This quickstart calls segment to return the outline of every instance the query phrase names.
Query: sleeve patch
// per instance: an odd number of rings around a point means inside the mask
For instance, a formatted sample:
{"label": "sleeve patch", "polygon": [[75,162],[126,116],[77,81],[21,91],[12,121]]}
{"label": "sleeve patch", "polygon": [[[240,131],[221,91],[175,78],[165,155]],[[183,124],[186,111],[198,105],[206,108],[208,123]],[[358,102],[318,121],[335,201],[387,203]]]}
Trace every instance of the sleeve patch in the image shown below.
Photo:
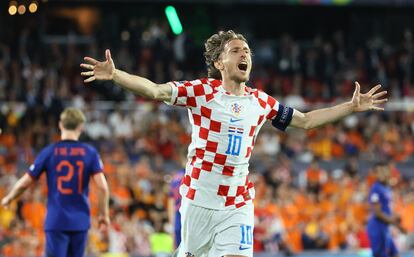
{"label": "sleeve patch", "polygon": [[379,202],[379,195],[376,193],[372,193],[374,194],[371,194],[370,198],[370,202],[375,203]]}

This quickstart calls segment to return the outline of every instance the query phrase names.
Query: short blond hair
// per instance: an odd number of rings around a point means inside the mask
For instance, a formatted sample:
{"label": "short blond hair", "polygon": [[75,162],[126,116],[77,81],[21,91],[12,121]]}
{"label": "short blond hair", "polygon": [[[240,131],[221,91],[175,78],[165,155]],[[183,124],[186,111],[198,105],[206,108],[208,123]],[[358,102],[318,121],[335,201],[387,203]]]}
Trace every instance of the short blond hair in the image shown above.
{"label": "short blond hair", "polygon": [[84,114],[80,109],[72,107],[68,107],[70,108],[67,108],[61,113],[60,118],[61,123],[62,121],[63,128],[69,130],[73,130],[77,129],[80,125],[86,122],[86,118]]}
{"label": "short blond hair", "polygon": [[236,33],[231,30],[226,31],[220,31],[209,38],[205,43],[205,50],[204,54],[205,60],[207,67],[208,73],[208,77],[216,79],[222,79],[220,71],[214,66],[214,62],[219,61],[220,55],[224,50],[226,43],[232,40],[236,39],[241,40],[248,43],[245,37],[241,34]]}

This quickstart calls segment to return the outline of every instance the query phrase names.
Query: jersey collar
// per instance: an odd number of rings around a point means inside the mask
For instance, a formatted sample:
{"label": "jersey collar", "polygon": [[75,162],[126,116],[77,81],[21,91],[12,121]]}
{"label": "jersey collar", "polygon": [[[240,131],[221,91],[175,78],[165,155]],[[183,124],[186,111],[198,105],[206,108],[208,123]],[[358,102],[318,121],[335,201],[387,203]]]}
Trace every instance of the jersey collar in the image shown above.
{"label": "jersey collar", "polygon": [[246,86],[245,86],[244,90],[244,94],[239,96],[232,94],[232,93],[225,90],[222,85],[221,85],[217,87],[217,91],[218,91],[226,95],[237,97],[248,96],[250,95],[252,91],[250,87]]}

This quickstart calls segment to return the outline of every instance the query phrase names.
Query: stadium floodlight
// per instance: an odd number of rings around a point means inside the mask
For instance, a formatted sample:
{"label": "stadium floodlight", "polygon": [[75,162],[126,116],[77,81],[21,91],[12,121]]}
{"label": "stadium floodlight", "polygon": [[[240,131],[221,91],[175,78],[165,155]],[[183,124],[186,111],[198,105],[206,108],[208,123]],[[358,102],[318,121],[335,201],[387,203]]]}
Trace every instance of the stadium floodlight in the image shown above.
{"label": "stadium floodlight", "polygon": [[17,2],[15,1],[11,1],[9,4],[9,6],[8,11],[10,15],[15,15],[17,12]]}
{"label": "stadium floodlight", "polygon": [[26,8],[25,5],[21,4],[22,5],[19,5],[17,10],[20,15],[22,15],[26,12]]}
{"label": "stadium floodlight", "polygon": [[180,20],[177,14],[176,9],[172,6],[167,6],[165,9],[165,13],[171,28],[174,34],[177,35],[181,34],[183,30]]}
{"label": "stadium floodlight", "polygon": [[17,12],[17,7],[14,5],[10,5],[8,10],[10,15],[15,15]]}
{"label": "stadium floodlight", "polygon": [[37,3],[36,2],[32,2],[31,4],[30,2],[29,9],[30,13],[35,13],[37,11],[38,7]]}

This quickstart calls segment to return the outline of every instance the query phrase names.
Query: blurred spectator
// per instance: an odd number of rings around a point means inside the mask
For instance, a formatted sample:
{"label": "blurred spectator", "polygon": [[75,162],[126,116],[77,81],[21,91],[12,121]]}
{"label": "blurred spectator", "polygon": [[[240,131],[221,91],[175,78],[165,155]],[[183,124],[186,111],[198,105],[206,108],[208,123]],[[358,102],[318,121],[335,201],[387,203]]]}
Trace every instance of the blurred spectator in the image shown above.
{"label": "blurred spectator", "polygon": [[[84,87],[79,74],[79,57],[86,53],[97,57],[108,45],[114,47],[113,55],[121,67],[159,82],[184,79],[205,72],[201,57],[202,47],[192,30],[173,38],[165,22],[155,19],[148,23],[146,19],[133,18],[125,24],[132,40],[119,42],[117,38],[103,40],[102,31],[92,36],[98,40],[81,44],[40,43],[38,36],[43,33],[37,28],[28,27],[13,39],[13,45],[0,41],[0,128],[3,132],[0,136],[0,198],[4,193],[4,189],[15,181],[16,176],[26,171],[37,151],[56,138],[57,114],[68,104],[87,110],[90,122],[84,137],[100,150],[105,166],[105,173],[110,184],[113,225],[107,237],[102,237],[92,225],[88,249],[90,254],[97,255],[103,252],[144,256],[169,254],[172,250],[172,239],[166,228],[169,174],[182,166],[180,158],[191,138],[186,110],[167,110],[161,105],[144,101],[107,84],[101,84],[97,87]],[[265,126],[257,139],[250,168],[256,181],[256,206],[255,251],[281,252],[300,251],[304,249],[356,249],[368,247],[367,236],[364,229],[367,213],[366,198],[370,180],[370,162],[380,159],[390,159],[393,164],[393,185],[397,196],[395,200],[403,225],[409,232],[408,236],[401,236],[402,249],[414,249],[414,195],[414,181],[406,175],[412,170],[405,163],[412,164],[414,149],[414,112],[394,111],[351,116],[344,121],[308,132],[293,130],[282,135]],[[398,44],[393,44],[380,37],[366,38],[356,49],[341,30],[328,37],[317,36],[305,39],[298,39],[286,33],[275,41],[251,37],[255,60],[251,84],[276,97],[282,103],[305,111],[313,104],[318,105],[351,95],[355,79],[365,83],[377,81],[387,88],[391,99],[414,97],[413,70],[414,38],[410,30],[406,30]],[[3,256],[41,256],[44,242],[34,238],[42,238],[41,220],[44,214],[44,190],[35,189],[8,210],[0,210],[0,249]],[[96,214],[96,199],[91,198],[92,214]]]}
{"label": "blurred spectator", "polygon": [[307,191],[310,193],[319,194],[321,188],[326,181],[326,172],[320,168],[317,160],[316,159],[311,162],[309,166],[305,172],[306,184]]}

